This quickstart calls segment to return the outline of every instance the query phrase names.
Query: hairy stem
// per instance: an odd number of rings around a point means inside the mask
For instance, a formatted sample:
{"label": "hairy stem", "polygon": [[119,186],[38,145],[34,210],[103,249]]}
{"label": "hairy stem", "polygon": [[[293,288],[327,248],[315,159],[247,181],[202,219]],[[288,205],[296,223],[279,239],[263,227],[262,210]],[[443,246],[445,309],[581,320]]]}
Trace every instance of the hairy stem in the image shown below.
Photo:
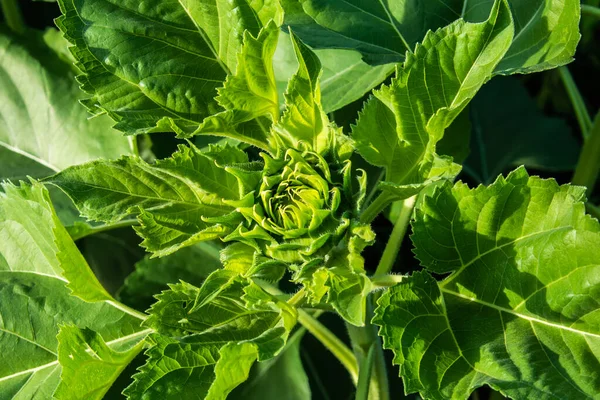
{"label": "hairy stem", "polygon": [[20,10],[16,0],[0,0],[0,4],[6,23],[11,30],[19,34],[24,34],[26,29],[26,25],[25,24]]}
{"label": "hairy stem", "polygon": [[403,275],[397,275],[392,274],[388,275],[376,275],[371,278],[371,282],[375,290],[381,288],[385,288],[393,286],[401,282],[406,277]]}
{"label": "hairy stem", "polygon": [[582,12],[582,14],[592,16],[597,18],[600,19],[600,8],[594,6],[588,5],[583,5],[581,6]]}
{"label": "hairy stem", "polygon": [[298,308],[298,321],[334,355],[348,371],[354,384],[356,384],[358,380],[358,363],[353,353],[343,342],[326,327],[304,310]]}
{"label": "hairy stem", "polygon": [[592,121],[587,109],[584,101],[576,85],[570,72],[566,66],[558,67],[558,70],[566,90],[571,101],[584,139],[588,139],[590,129],[592,125]]}
{"label": "hairy stem", "polygon": [[598,112],[588,138],[585,142],[573,177],[572,183],[576,185],[582,185],[587,187],[587,194],[590,195],[594,187],[600,172],[600,112]]}
{"label": "hairy stem", "polygon": [[380,276],[388,274],[392,268],[399,251],[410,221],[416,200],[416,195],[403,201],[402,208],[396,221],[390,237],[386,245],[385,249],[375,273],[375,276]]}
{"label": "hairy stem", "polygon": [[369,400],[389,400],[389,390],[388,385],[387,370],[381,341],[377,333],[377,327],[371,324],[371,320],[373,316],[373,309],[370,297],[367,306],[367,315],[365,327],[358,327],[348,324],[347,326],[353,349],[357,359],[361,366],[365,363],[365,359],[368,355],[369,351],[374,347],[372,375],[370,380],[369,391]]}
{"label": "hairy stem", "polygon": [[359,369],[359,375],[356,395],[355,400],[369,400],[369,394],[370,382],[373,368],[373,364],[375,357],[375,353],[376,343],[373,343],[370,348],[366,356],[361,363]]}
{"label": "hairy stem", "polygon": [[393,201],[394,196],[387,192],[383,192],[364,210],[360,216],[360,222],[367,224],[372,222],[377,216],[380,213]]}

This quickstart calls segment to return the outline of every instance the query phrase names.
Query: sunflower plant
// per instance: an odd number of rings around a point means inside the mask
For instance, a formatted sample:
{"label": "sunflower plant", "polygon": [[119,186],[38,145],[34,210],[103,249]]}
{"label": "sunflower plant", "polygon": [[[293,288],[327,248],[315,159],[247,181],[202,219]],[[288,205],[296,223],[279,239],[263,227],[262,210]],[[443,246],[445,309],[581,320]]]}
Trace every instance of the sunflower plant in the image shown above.
{"label": "sunflower plant", "polygon": [[[115,395],[110,388],[129,371],[130,381],[120,396],[135,399],[220,399],[252,393],[253,370],[281,359],[307,329],[338,358],[356,387],[356,399],[390,399],[384,349],[391,349],[406,391],[430,399],[464,399],[485,384],[511,398],[595,398],[600,390],[600,224],[585,213],[585,188],[531,176],[523,167],[475,189],[454,180],[460,173],[468,140],[458,123],[481,88],[496,75],[529,74],[570,63],[579,40],[579,1],[510,1],[365,4],[359,1],[58,0],[62,14],[55,22],[69,44],[69,54],[57,33],[30,32],[63,72],[78,69],[77,81],[85,94],[81,102],[93,116],[78,140],[97,140],[95,131],[112,118],[114,145],[59,165],[40,149],[27,150],[50,171],[24,173],[30,178],[5,182],[0,196],[0,347],[9,361],[0,366],[0,399],[99,399]],[[131,225],[148,254],[118,292],[106,289],[75,241]],[[385,213],[395,224],[376,271],[368,270],[363,252],[379,239],[371,223]],[[402,240],[410,226],[415,254],[423,269],[406,275],[391,272]],[[0,45],[14,64],[30,56],[26,40],[1,33]],[[317,319],[323,313],[336,313],[347,326],[352,350]],[[364,105],[350,126],[338,126],[334,111],[366,95]],[[168,157],[155,157],[148,143],[161,134],[178,138],[177,150]],[[0,137],[18,149],[18,137],[0,125]],[[148,309],[139,293],[155,294]],[[127,368],[135,359],[142,362],[133,375]]]}

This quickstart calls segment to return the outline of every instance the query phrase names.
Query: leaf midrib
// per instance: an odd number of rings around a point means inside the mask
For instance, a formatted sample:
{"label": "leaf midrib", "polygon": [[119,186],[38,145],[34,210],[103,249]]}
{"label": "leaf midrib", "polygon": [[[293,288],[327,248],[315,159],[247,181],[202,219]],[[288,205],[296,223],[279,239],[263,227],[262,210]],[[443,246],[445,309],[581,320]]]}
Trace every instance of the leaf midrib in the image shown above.
{"label": "leaf midrib", "polygon": [[[551,234],[556,232],[572,230],[573,226],[562,226],[554,228],[536,232],[523,236],[514,239],[500,245],[497,245],[490,249],[482,253],[480,253],[466,264],[462,264],[460,268],[452,273],[449,277],[440,283],[440,288],[443,288],[454,281],[467,268],[485,256],[508,246],[512,246],[521,241],[544,235]],[[455,249],[459,248],[454,239]],[[460,252],[458,252],[459,256]]]}
{"label": "leaf midrib", "polygon": [[440,285],[440,291],[444,293],[458,297],[484,306],[489,307],[501,312],[517,316],[519,318],[532,322],[575,333],[584,336],[588,336],[600,339],[600,333],[589,332],[557,324],[550,321],[514,311],[514,310],[503,307],[469,296],[445,288]]}

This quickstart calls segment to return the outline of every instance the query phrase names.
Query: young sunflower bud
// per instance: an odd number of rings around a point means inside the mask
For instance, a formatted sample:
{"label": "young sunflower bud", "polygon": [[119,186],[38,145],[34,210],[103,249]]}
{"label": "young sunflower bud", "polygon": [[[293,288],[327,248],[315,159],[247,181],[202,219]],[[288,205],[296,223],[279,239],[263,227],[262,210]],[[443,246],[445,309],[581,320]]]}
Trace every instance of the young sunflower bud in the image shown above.
{"label": "young sunflower bud", "polygon": [[[353,193],[350,162],[329,164],[323,156],[311,150],[288,149],[282,157],[275,158],[263,153],[264,167],[260,179],[257,183],[256,190],[237,203],[236,210],[246,219],[233,233],[223,240],[230,241],[241,241],[254,246],[267,256],[281,261],[293,263],[304,262],[318,255],[322,256],[343,237],[357,208],[356,199],[362,197]],[[364,185],[360,184],[359,192],[364,191]]]}

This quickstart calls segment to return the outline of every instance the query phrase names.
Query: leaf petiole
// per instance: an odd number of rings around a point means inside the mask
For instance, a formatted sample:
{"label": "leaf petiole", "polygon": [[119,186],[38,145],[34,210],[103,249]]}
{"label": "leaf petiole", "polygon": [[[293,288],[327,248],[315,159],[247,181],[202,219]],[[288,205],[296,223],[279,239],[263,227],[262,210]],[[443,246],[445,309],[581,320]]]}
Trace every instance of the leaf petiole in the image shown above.
{"label": "leaf petiole", "polygon": [[590,195],[594,187],[600,172],[600,113],[599,111],[589,132],[589,136],[585,142],[573,177],[572,183],[575,185],[579,185],[586,186],[588,196]]}
{"label": "leaf petiole", "polygon": [[359,375],[356,395],[355,400],[368,400],[369,390],[371,378],[375,356],[375,348],[377,343],[376,342],[371,345],[366,357],[362,361],[359,370]]}
{"label": "leaf petiole", "polygon": [[395,223],[392,233],[386,245],[385,249],[375,273],[375,276],[382,276],[387,274],[391,271],[396,258],[400,249],[402,242],[407,230],[412,214],[416,200],[416,195],[403,201],[402,207],[399,214],[398,218]]}
{"label": "leaf petiole", "polygon": [[360,222],[367,224],[372,222],[377,216],[380,213],[388,206],[393,202],[394,198],[392,194],[388,192],[384,192],[379,194],[371,204],[364,210],[360,216]]}
{"label": "leaf petiole", "polygon": [[298,321],[334,355],[346,369],[349,373],[354,384],[356,385],[358,381],[358,363],[353,353],[338,337],[311,315],[302,309],[298,309]]}
{"label": "leaf petiole", "polygon": [[587,141],[592,124],[592,121],[580,92],[570,72],[566,66],[563,66],[558,68],[559,73],[572,104],[584,139]]}

